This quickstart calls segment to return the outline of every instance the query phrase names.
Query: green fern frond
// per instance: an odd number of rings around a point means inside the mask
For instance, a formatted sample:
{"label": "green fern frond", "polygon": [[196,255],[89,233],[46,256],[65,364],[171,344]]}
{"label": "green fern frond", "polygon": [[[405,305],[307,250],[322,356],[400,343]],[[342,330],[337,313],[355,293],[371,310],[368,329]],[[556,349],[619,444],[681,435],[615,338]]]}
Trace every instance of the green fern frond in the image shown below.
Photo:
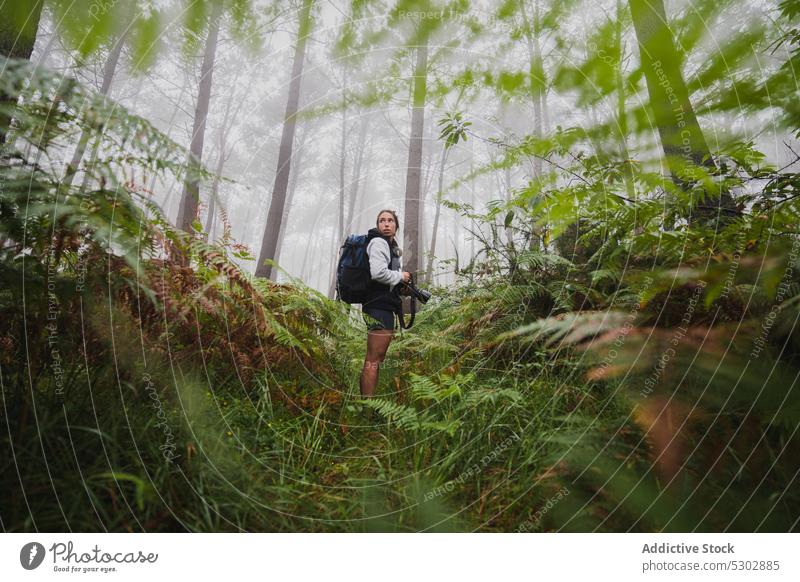
{"label": "green fern frond", "polygon": [[434,402],[438,403],[450,398],[456,397],[461,395],[461,389],[460,385],[465,382],[466,378],[460,375],[455,378],[445,376],[441,384],[435,383],[431,377],[418,375],[413,373],[409,375],[411,387],[411,391],[414,401],[429,402]]}
{"label": "green fern frond", "polygon": [[405,430],[419,430],[422,426],[422,419],[416,410],[407,406],[383,399],[377,398],[371,398],[360,401],[365,405],[373,409],[390,421],[394,423],[399,427]]}

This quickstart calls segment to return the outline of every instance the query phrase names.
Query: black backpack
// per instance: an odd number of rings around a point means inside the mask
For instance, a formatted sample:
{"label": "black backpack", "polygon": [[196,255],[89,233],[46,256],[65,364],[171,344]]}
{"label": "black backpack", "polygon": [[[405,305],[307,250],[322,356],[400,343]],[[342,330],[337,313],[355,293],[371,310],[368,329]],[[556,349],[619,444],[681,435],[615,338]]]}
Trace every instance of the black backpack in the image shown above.
{"label": "black backpack", "polygon": [[347,237],[345,243],[341,246],[336,278],[336,298],[349,304],[361,304],[366,300],[368,286],[371,279],[369,261],[366,250],[369,240],[368,235],[360,235],[352,234]]}

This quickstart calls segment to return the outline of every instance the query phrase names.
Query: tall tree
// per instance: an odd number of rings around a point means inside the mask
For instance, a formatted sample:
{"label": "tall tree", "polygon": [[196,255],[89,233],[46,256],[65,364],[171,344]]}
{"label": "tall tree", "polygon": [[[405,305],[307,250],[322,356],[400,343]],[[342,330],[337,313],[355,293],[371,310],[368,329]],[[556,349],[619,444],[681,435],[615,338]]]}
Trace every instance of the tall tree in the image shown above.
{"label": "tall tree", "polygon": [[[534,113],[533,118],[534,136],[539,138],[543,135],[544,119],[544,112],[547,106],[546,101],[546,79],[540,39],[542,29],[539,4],[538,0],[534,0],[532,18],[528,14],[526,6],[528,0],[524,0],[520,5],[524,23],[523,27],[529,59],[529,89]],[[541,178],[543,167],[541,157],[534,157],[533,161],[534,175],[535,180]]]}
{"label": "tall tree", "polygon": [[216,205],[219,200],[219,189],[222,174],[225,164],[232,154],[233,147],[228,145],[228,139],[232,129],[236,124],[236,120],[247,98],[247,90],[239,101],[235,109],[233,109],[236,89],[242,68],[237,68],[226,105],[222,123],[218,130],[218,154],[214,177],[212,181],[208,202],[208,212],[204,231],[206,240],[213,240],[213,232],[217,214]]}
{"label": "tall tree", "polygon": [[[113,43],[103,69],[103,78],[100,93],[105,96],[109,96],[110,92],[124,43],[129,29],[125,29],[117,38]],[[84,129],[81,134],[71,160],[66,169],[63,183],[67,186],[71,185],[80,165],[86,150],[91,134],[90,129]]]}
{"label": "tall tree", "polygon": [[193,225],[198,213],[200,184],[199,171],[201,167],[206,125],[210,102],[214,67],[221,16],[222,3],[214,3],[212,9],[201,69],[197,101],[195,110],[189,156],[187,164],[187,173],[176,223],[177,227],[188,233],[194,232]]}
{"label": "tall tree", "polygon": [[345,223],[345,232],[348,233],[352,230],[355,207],[361,185],[361,179],[364,156],[366,145],[366,134],[369,123],[369,118],[365,113],[360,120],[360,129],[357,144],[356,155],[353,167],[348,202],[347,213]]}
{"label": "tall tree", "polygon": [[[681,72],[681,59],[676,47],[673,34],[668,25],[663,0],[629,0],[629,6],[639,47],[641,65],[644,75],[650,100],[650,105],[662,146],[666,163],[675,181],[680,185],[686,185],[694,167],[714,168],[714,162],[689,97],[689,93]],[[718,211],[730,214],[735,213],[735,205],[730,193],[723,191],[720,197],[718,208],[708,203],[700,203],[693,214],[693,218],[710,218],[716,216]]]}
{"label": "tall tree", "polygon": [[302,131],[298,137],[297,150],[295,162],[292,165],[292,170],[284,212],[281,222],[278,241],[275,256],[277,261],[282,261],[282,251],[285,240],[286,230],[288,223],[289,214],[293,206],[299,178],[299,176],[303,168],[302,163],[306,152],[305,143],[308,135],[308,131]]}
{"label": "tall tree", "polygon": [[213,230],[215,225],[216,213],[216,205],[219,194],[219,187],[224,166],[230,154],[227,148],[224,132],[222,130],[219,135],[218,145],[217,160],[214,176],[212,180],[209,196],[208,209],[204,231],[204,237],[206,241],[213,240]]}
{"label": "tall tree", "polygon": [[[38,52],[36,56],[36,61],[37,65],[41,66],[46,64],[49,58],[52,53],[57,41],[60,37],[61,30],[60,29],[60,23],[56,17],[53,17],[52,27],[47,37],[47,41],[40,52]],[[39,35],[41,35],[42,31],[40,26]]]}
{"label": "tall tree", "polygon": [[420,253],[421,249],[419,223],[421,192],[421,173],[425,106],[427,90],[428,42],[427,33],[423,33],[419,43],[416,47],[416,59],[414,71],[413,100],[413,105],[410,136],[405,196],[404,226],[404,269],[413,273],[419,269]]}
{"label": "tall tree", "polygon": [[[347,124],[348,119],[347,114],[347,102],[346,98],[347,80],[347,70],[343,68],[342,95],[342,116],[340,150],[339,181],[339,193],[337,226],[334,232],[333,249],[332,256],[336,256],[336,251],[343,242],[344,235],[345,207],[345,195],[346,185],[345,176],[346,172]],[[332,299],[335,297],[336,275],[336,261],[333,265],[328,292],[328,297]]]}
{"label": "tall tree", "polygon": [[346,68],[343,72],[342,105],[342,115],[341,138],[340,149],[341,155],[339,171],[339,204],[337,237],[340,241],[344,236],[345,206],[345,197],[346,183],[345,179],[346,169],[346,158],[348,123],[346,94],[347,86],[347,72]]}
{"label": "tall tree", "polygon": [[290,171],[297,112],[299,103],[301,83],[307,38],[311,29],[311,10],[314,0],[304,0],[299,19],[297,40],[292,68],[292,74],[284,120],[282,137],[279,150],[278,165],[264,234],[255,275],[261,277],[266,277],[274,280],[277,274],[275,269],[265,263],[268,259],[275,261],[277,246],[285,204]]}
{"label": "tall tree", "polygon": [[[25,2],[8,1],[0,2],[0,55],[8,58],[21,59],[30,59],[35,43],[42,11],[44,0],[30,0]],[[8,114],[0,111],[0,144],[5,143],[6,135],[6,128],[10,125],[11,118]],[[14,100],[11,96],[0,94],[0,105],[12,104]],[[2,66],[0,66],[0,74],[2,74]]]}
{"label": "tall tree", "polygon": [[430,284],[432,280],[433,266],[434,257],[436,250],[436,244],[443,194],[444,173],[449,149],[444,147],[441,155],[438,182],[438,186],[436,194],[436,203],[434,219],[429,250],[427,254],[427,264],[425,274],[425,279],[426,283]]}
{"label": "tall tree", "polygon": [[625,163],[623,173],[627,194],[630,199],[635,199],[636,195],[634,181],[633,171],[629,162],[630,156],[628,142],[628,128],[626,106],[626,95],[624,74],[625,52],[625,42],[623,37],[625,13],[622,0],[617,0],[616,5],[615,34],[615,44],[618,49],[618,57],[615,64],[616,106],[616,116],[620,151]]}

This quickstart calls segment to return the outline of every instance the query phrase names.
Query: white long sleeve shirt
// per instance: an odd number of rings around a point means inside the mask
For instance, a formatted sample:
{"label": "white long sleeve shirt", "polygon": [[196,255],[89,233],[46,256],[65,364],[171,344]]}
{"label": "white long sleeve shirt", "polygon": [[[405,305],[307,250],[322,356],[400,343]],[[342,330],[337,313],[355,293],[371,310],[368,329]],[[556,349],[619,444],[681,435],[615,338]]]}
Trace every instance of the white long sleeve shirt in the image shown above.
{"label": "white long sleeve shirt", "polygon": [[[400,257],[393,256],[390,250],[388,242],[384,239],[380,237],[375,237],[369,242],[366,250],[369,258],[370,272],[372,280],[384,284],[389,285],[389,292],[393,291],[394,287],[403,280],[401,269]],[[388,268],[390,257],[392,270]]]}

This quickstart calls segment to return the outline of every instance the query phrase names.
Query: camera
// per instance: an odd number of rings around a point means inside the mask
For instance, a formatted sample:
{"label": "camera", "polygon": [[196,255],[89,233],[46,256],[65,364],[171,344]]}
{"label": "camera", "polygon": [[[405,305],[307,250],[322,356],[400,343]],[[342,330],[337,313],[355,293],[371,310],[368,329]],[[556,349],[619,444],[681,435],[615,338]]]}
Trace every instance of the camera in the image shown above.
{"label": "camera", "polygon": [[417,288],[414,282],[414,277],[412,273],[411,279],[406,283],[403,284],[407,292],[406,294],[411,296],[415,298],[425,305],[428,301],[432,296],[431,292]]}

